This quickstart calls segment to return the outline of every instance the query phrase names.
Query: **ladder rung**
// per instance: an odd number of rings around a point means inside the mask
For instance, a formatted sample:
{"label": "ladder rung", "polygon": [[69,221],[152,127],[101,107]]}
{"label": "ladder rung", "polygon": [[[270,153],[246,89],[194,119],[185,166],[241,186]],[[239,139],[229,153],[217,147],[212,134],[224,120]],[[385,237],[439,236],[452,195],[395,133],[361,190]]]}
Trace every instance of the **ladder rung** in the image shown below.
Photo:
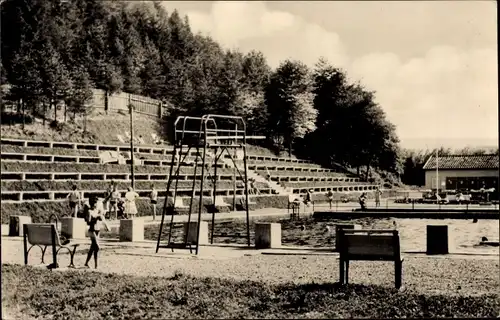
{"label": "ladder rung", "polygon": [[180,249],[192,249],[192,245],[188,243],[189,244],[181,243],[169,243],[171,244],[164,245],[160,245],[159,248]]}

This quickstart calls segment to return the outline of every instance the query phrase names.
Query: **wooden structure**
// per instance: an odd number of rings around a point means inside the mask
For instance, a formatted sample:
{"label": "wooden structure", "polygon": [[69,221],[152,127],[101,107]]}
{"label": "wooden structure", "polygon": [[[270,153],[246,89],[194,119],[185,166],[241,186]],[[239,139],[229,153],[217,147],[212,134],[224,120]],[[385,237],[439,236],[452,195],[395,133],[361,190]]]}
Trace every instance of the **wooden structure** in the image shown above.
{"label": "wooden structure", "polygon": [[[227,206],[222,198],[218,197],[217,185],[218,177],[217,168],[225,166],[221,157],[227,156],[233,162],[234,174],[233,204],[236,202],[236,172],[243,183],[244,189],[246,220],[246,235],[216,235],[222,237],[245,237],[250,247],[249,198],[248,192],[247,157],[246,143],[247,139],[263,139],[263,136],[246,136],[246,123],[242,117],[226,115],[216,115],[210,114],[199,117],[182,116],[177,118],[174,125],[174,147],[167,186],[167,190],[157,243],[156,252],[161,248],[180,249],[191,249],[194,244],[198,255],[200,245],[187,240],[193,238],[189,236],[189,227],[184,237],[184,243],[173,243],[172,238],[172,232],[174,223],[175,207],[169,203],[169,197],[173,197],[172,203],[176,203],[178,193],[177,187],[179,180],[179,170],[184,162],[182,157],[190,153],[191,149],[196,149],[194,162],[192,186],[188,216],[188,225],[190,224],[194,201],[198,195],[197,237],[193,239],[200,239],[201,212],[204,207],[212,214],[211,239],[212,244],[214,236],[215,215],[222,206]],[[162,234],[167,213],[171,215],[167,244],[161,244]],[[239,149],[243,151],[243,172],[238,169],[236,157],[229,152],[230,149],[235,151]],[[201,166],[201,176],[197,185],[197,172]],[[207,205],[204,201],[204,197],[211,197],[211,203]],[[206,182],[211,182],[213,190],[206,188]],[[187,152],[183,151],[187,147]]]}
{"label": "wooden structure", "polygon": [[402,284],[402,266],[403,260],[401,257],[399,232],[396,230],[366,230],[340,229],[338,234],[340,245],[339,250],[340,254],[339,263],[340,277],[339,282],[342,284],[347,284],[348,280],[349,262],[357,260],[368,261],[393,261],[395,266],[395,284],[396,288],[400,288]]}

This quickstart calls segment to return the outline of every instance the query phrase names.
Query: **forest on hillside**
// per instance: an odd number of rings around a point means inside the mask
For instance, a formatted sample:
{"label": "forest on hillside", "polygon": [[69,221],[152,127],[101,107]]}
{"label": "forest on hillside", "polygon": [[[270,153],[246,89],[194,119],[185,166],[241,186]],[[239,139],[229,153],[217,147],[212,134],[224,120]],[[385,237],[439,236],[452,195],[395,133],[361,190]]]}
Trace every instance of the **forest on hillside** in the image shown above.
{"label": "forest on hillside", "polygon": [[227,50],[208,36],[196,34],[191,30],[188,18],[181,16],[175,9],[167,13],[166,5],[159,2],[139,2],[84,0],[6,0],[1,3],[1,84],[9,88],[8,92],[2,91],[2,101],[16,101],[21,112],[42,117],[62,103],[69,112],[80,115],[89,113],[92,87],[105,90],[108,95],[123,91],[147,96],[168,102],[165,117],[172,118],[178,115],[199,115],[209,113],[238,115],[246,118],[249,133],[268,136],[263,145],[278,151],[282,149],[292,151],[299,157],[312,160],[324,166],[342,165],[353,169],[368,179],[380,178],[397,182],[401,177],[408,182],[418,182],[418,166],[423,164],[422,156],[409,154],[400,148],[394,125],[388,121],[382,108],[376,101],[376,93],[367,89],[359,82],[350,82],[345,71],[335,67],[335,61],[330,62],[320,58],[312,69],[299,61],[284,60],[274,71],[268,64],[264,55],[258,51],[244,53],[237,50]]}

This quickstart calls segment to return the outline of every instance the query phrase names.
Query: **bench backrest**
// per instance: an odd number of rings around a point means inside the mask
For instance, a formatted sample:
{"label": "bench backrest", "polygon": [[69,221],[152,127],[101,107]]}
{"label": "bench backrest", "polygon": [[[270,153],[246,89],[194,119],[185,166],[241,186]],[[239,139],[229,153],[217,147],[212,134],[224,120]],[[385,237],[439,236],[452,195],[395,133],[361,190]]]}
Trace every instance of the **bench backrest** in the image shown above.
{"label": "bench backrest", "polygon": [[59,235],[57,231],[56,225],[52,223],[38,223],[36,224],[26,224],[28,242],[33,245],[52,245],[52,237],[54,232],[55,244],[60,247],[60,242]]}
{"label": "bench backrest", "polygon": [[394,260],[399,258],[401,254],[400,251],[399,232],[395,230],[340,230],[340,251],[341,255],[347,259],[354,260],[375,260],[379,259],[384,260]]}

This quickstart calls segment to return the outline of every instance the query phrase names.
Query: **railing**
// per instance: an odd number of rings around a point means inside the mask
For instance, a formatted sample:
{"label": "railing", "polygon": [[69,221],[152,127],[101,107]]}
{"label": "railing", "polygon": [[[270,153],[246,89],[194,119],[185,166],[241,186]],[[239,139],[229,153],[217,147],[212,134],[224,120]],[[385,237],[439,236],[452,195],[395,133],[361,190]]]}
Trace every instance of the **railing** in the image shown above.
{"label": "railing", "polygon": [[[128,106],[130,102],[134,106],[135,112],[157,117],[162,117],[164,111],[164,107],[162,101],[143,96],[123,92],[107,96],[109,110],[120,110],[128,112]],[[95,89],[93,91],[93,107],[100,109],[105,109],[105,90]]]}
{"label": "railing", "polygon": [[329,191],[336,192],[352,192],[373,191],[376,189],[377,185],[354,185],[352,186],[324,186],[316,187],[318,186],[301,187],[295,188],[297,187],[288,187],[286,188],[292,192],[290,193],[297,194],[306,194],[308,190],[313,190],[313,192],[325,192]]}

